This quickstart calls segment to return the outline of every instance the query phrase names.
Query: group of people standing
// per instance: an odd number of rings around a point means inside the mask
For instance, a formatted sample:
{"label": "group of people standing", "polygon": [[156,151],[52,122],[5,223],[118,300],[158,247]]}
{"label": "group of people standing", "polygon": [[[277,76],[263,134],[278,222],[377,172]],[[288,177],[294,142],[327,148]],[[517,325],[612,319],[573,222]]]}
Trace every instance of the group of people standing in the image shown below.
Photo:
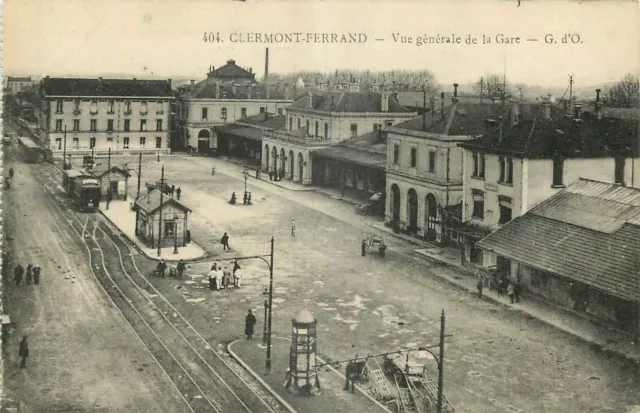
{"label": "group of people standing", "polygon": [[175,185],[168,186],[168,185],[164,187],[163,193],[173,198],[175,194],[176,200],[180,200],[181,195],[182,191],[180,187],[177,187],[177,189]]}
{"label": "group of people standing", "polygon": [[[39,284],[40,282],[41,269],[39,266],[35,266],[31,264],[28,264],[26,272],[26,284]],[[14,281],[17,286],[21,285],[22,280],[25,275],[25,270],[19,263],[14,270]]]}
{"label": "group of people standing", "polygon": [[270,170],[269,173],[269,179],[272,181],[280,181],[285,174],[285,170],[283,169],[279,169],[281,170],[276,170],[274,171]]}
{"label": "group of people standing", "polygon": [[231,270],[227,267],[223,267],[216,263],[213,264],[208,275],[209,283],[209,289],[215,291],[229,288],[231,283],[233,282],[233,287],[237,288],[241,288],[242,272],[241,268],[236,259]]}
{"label": "group of people standing", "polygon": [[[507,277],[500,277],[494,281],[496,288],[498,297],[502,297],[506,293],[510,300],[510,304],[519,303],[522,291],[522,287],[519,279],[515,280],[516,281],[512,280]],[[482,298],[483,291],[484,285],[487,279],[484,275],[478,273],[477,288],[479,297]]]}

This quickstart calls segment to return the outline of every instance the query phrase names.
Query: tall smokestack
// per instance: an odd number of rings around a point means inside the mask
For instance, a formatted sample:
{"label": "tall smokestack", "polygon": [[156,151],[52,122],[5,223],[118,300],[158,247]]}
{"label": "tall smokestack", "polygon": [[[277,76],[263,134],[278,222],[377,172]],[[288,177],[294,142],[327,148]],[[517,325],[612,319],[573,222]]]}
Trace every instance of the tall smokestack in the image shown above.
{"label": "tall smokestack", "polygon": [[595,106],[596,118],[598,119],[602,119],[602,102],[600,101],[600,97],[601,89],[596,89],[597,96],[596,99]]}
{"label": "tall smokestack", "polygon": [[269,64],[269,48],[266,48],[265,61],[265,65],[264,82],[266,86],[268,80]]}
{"label": "tall smokestack", "polygon": [[454,90],[454,96],[453,94],[452,102],[455,103],[458,101],[457,90],[459,85],[456,83],[453,84]]}
{"label": "tall smokestack", "polygon": [[444,92],[441,92],[441,119],[444,119]]}

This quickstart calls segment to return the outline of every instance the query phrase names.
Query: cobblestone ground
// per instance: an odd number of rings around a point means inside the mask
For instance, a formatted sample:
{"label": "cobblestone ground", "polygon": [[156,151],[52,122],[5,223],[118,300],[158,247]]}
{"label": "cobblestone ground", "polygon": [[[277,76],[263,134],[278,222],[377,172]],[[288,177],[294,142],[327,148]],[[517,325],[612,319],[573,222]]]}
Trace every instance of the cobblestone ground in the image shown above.
{"label": "cobblestone ground", "polygon": [[[456,272],[450,268],[435,266],[411,254],[411,245],[387,238],[387,257],[383,260],[372,255],[360,257],[360,242],[363,235],[374,231],[364,224],[367,219],[353,214],[351,207],[317,193],[290,191],[250,178],[247,184],[255,205],[249,206],[227,204],[233,190],[241,201],[244,185],[240,168],[220,160],[172,156],[158,163],[148,158],[143,165],[143,182],[160,179],[160,165],[164,165],[168,183],[182,187],[182,201],[195,212],[189,217],[193,239],[216,257],[225,258],[269,253],[268,239],[273,235],[276,241],[273,333],[282,336],[290,335],[292,315],[305,304],[318,320],[319,352],[323,357],[335,360],[356,355],[438,343],[440,310],[445,309],[448,339],[446,348],[445,393],[458,412],[619,412],[640,403],[640,368],[602,354],[564,334],[520,314],[483,302],[444,283],[433,276],[436,271]],[[216,292],[206,291],[204,277],[210,264],[190,264],[188,281],[154,280],[168,296],[183,302],[179,305],[201,328],[211,330],[220,343],[242,335],[243,317],[248,307],[257,309],[259,318],[257,329],[262,330],[263,291],[268,273],[266,265],[258,260],[242,261],[245,276],[242,289]],[[224,231],[230,234],[232,252],[223,252],[218,240]],[[297,222],[296,237],[290,235],[290,219]],[[130,193],[135,194],[135,179],[131,180]],[[216,176],[211,176],[210,167],[216,164]]]}

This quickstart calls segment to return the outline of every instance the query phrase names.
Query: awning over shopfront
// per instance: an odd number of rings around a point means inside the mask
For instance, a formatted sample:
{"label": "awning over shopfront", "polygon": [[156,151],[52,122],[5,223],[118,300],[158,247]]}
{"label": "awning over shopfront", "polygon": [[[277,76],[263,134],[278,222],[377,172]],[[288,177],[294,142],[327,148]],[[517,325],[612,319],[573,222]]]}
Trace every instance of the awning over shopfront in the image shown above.
{"label": "awning over shopfront", "polygon": [[312,151],[312,156],[324,157],[348,163],[353,163],[368,167],[384,170],[386,167],[386,155],[344,146],[333,146]]}

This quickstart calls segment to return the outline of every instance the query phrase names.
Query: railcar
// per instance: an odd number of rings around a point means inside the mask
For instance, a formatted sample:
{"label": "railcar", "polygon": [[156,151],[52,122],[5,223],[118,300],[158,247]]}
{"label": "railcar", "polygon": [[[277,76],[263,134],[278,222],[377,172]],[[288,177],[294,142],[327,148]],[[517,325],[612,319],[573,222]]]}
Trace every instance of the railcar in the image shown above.
{"label": "railcar", "polygon": [[86,172],[81,171],[77,170],[65,170],[62,176],[62,185],[65,191],[69,196],[73,196],[75,189],[75,184],[76,180],[79,180],[92,178],[92,176]]}
{"label": "railcar", "polygon": [[18,147],[19,151],[25,163],[38,163],[43,162],[46,158],[46,154],[44,150],[34,141],[28,137],[18,137]]}
{"label": "railcar", "polygon": [[79,177],[74,179],[74,184],[73,197],[76,208],[80,211],[86,211],[88,212],[95,211],[99,208],[100,194],[101,194],[99,181],[95,178]]}

